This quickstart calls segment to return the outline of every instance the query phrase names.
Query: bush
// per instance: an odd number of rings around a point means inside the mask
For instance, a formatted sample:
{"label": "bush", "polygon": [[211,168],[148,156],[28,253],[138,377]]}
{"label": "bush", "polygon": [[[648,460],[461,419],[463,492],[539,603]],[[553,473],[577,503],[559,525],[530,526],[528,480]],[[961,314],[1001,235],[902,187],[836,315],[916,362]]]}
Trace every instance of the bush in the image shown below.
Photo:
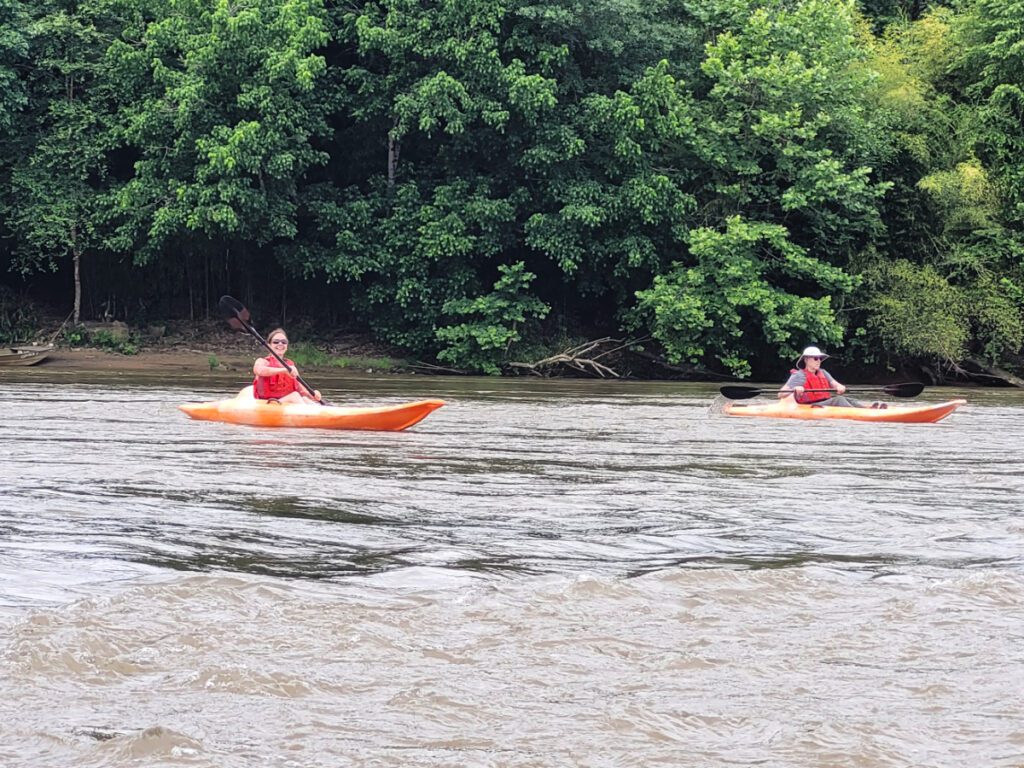
{"label": "bush", "polygon": [[28,340],[38,327],[38,320],[34,306],[30,301],[19,298],[13,291],[0,285],[0,343],[9,344]]}
{"label": "bush", "polygon": [[65,329],[62,334],[62,339],[72,347],[95,347],[107,351],[129,356],[139,353],[139,344],[137,336],[133,331],[126,336],[102,329],[91,331],[84,326],[73,326]]}
{"label": "bush", "polygon": [[437,355],[438,359],[464,369],[496,375],[514,344],[521,340],[523,327],[545,317],[551,308],[527,292],[536,275],[526,270],[523,261],[514,264],[499,266],[500,276],[491,293],[473,299],[465,298],[446,302],[442,311],[448,316],[467,318],[466,322],[445,326],[436,331],[436,338],[447,346]]}
{"label": "bush", "polygon": [[301,367],[310,366],[321,366],[331,364],[331,358],[329,354],[322,350],[307,342],[302,343],[297,343],[293,348],[289,349],[288,356],[296,365]]}
{"label": "bush", "polygon": [[133,355],[139,353],[139,348],[137,336],[133,333],[126,338],[123,338],[108,331],[99,330],[89,334],[89,338],[91,345],[111,352],[126,355]]}
{"label": "bush", "polygon": [[951,284],[930,265],[918,266],[904,259],[891,262],[880,262],[864,273],[869,294],[865,306],[868,314],[867,326],[881,342],[883,348],[897,354],[914,358],[935,359],[951,362],[961,360],[966,352],[970,336],[970,308],[964,292]]}

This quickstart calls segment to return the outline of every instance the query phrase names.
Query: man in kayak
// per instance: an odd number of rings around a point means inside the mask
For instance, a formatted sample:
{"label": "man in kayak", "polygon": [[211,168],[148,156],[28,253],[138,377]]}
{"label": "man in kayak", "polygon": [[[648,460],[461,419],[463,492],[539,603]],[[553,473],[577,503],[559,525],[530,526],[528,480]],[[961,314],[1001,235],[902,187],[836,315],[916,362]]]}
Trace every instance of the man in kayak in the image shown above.
{"label": "man in kayak", "polygon": [[780,399],[792,396],[798,403],[819,406],[840,406],[862,408],[886,408],[884,403],[866,403],[843,396],[846,387],[820,366],[822,361],[830,357],[815,346],[810,346],[804,349],[797,361],[796,368],[791,370],[789,378],[779,394]]}
{"label": "man in kayak", "polygon": [[311,393],[297,379],[299,373],[293,362],[285,357],[289,341],[285,332],[282,328],[276,328],[268,336],[268,342],[272,349],[284,360],[288,367],[283,369],[278,360],[272,355],[257,359],[254,364],[253,398],[275,401],[282,403],[312,404],[321,401],[321,393],[317,389]]}

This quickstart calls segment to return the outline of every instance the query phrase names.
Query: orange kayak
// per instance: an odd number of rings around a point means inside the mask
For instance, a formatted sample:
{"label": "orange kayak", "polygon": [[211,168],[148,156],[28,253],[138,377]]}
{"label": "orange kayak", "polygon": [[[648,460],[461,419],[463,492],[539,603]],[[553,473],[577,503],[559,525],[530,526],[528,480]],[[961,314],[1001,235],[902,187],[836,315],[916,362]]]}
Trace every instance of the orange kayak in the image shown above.
{"label": "orange kayak", "polygon": [[724,406],[723,412],[731,416],[817,420],[840,419],[870,422],[901,423],[934,423],[948,416],[961,406],[965,404],[967,400],[960,399],[937,404],[916,405],[904,406],[891,404],[886,408],[880,409],[831,406],[817,406],[796,403],[790,398],[766,404],[755,404],[729,403]]}
{"label": "orange kayak", "polygon": [[350,408],[304,404],[282,404],[253,399],[251,387],[246,387],[235,398],[210,402],[182,404],[177,407],[194,419],[266,427],[314,428],[355,430],[400,431],[414,425],[445,404],[443,400],[426,400],[395,405],[367,408]]}

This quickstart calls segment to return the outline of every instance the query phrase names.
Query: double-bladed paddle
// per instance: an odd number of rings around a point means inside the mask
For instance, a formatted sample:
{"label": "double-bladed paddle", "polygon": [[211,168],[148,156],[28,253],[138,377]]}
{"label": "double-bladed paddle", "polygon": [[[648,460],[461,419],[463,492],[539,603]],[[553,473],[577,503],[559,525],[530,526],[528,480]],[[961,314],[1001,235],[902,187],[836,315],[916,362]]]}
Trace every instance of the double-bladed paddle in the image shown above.
{"label": "double-bladed paddle", "polygon": [[[285,369],[290,368],[284,359],[274,351],[268,343],[251,324],[249,311],[243,304],[233,297],[226,295],[219,300],[219,306],[230,327],[236,331],[248,331],[258,342],[264,346]],[[300,375],[295,377],[307,390],[311,395],[315,390]],[[328,405],[326,401],[321,399],[319,404]]]}
{"label": "double-bladed paddle", "polygon": [[[882,386],[883,387],[848,388],[845,392],[881,391],[893,396],[909,398],[920,395],[926,385],[919,382],[909,382]],[[776,390],[742,386],[725,386],[720,388],[720,392],[726,398],[736,400],[752,398],[764,394],[793,393],[795,390]],[[837,393],[837,389],[804,389],[805,393],[826,392]]]}

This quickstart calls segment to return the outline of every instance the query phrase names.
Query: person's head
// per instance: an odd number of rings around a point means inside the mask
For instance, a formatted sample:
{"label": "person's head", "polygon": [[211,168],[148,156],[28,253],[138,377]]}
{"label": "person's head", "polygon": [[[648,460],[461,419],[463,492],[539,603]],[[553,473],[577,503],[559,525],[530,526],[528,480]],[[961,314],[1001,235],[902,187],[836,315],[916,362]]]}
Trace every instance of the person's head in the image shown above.
{"label": "person's head", "polygon": [[286,332],[281,328],[276,328],[267,335],[267,340],[272,349],[279,354],[288,349],[288,338]]}
{"label": "person's head", "polygon": [[808,346],[803,351],[797,361],[797,368],[807,368],[813,372],[817,371],[820,367],[822,361],[830,357],[821,351],[817,346]]}

